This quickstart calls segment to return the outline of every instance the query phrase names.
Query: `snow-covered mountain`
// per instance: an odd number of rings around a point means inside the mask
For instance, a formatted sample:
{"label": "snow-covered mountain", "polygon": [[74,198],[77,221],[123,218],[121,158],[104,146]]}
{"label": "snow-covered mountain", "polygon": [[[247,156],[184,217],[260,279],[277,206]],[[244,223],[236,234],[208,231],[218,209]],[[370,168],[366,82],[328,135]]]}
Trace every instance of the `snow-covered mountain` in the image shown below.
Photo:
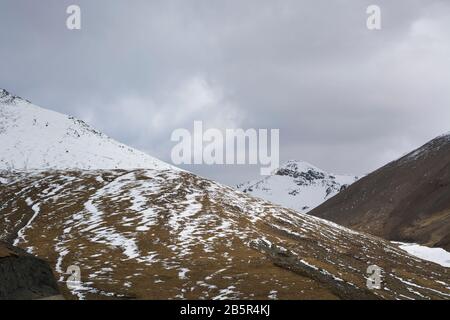
{"label": "snow-covered mountain", "polygon": [[[112,140],[74,119],[36,107],[25,101],[2,91],[0,153],[6,170],[0,170],[0,240],[19,247],[48,262],[58,280],[59,289],[66,299],[98,299],[113,298],[136,299],[450,299],[448,271],[444,267],[412,257],[396,245],[382,239],[348,229],[322,219],[290,210],[170,166]],[[373,264],[383,268],[383,287],[369,291],[367,284],[367,268]],[[80,284],[68,286],[67,279],[73,266],[81,268]],[[307,175],[293,174],[298,181],[321,175],[315,170]],[[7,170],[13,168],[37,168],[42,170]]]}
{"label": "snow-covered mountain", "polygon": [[0,88],[0,169],[24,170],[31,169],[133,169],[137,168],[158,169],[167,169],[171,166],[144,153],[120,143],[95,130],[84,122],[68,116],[33,105],[28,101],[13,95]]}
{"label": "snow-covered mountain", "polygon": [[291,160],[284,164],[271,175],[258,180],[252,181],[238,185],[238,190],[300,212],[305,213],[313,209],[328,199],[332,197],[356,181],[359,177],[347,175],[337,175],[328,173],[306,162],[302,161]]}

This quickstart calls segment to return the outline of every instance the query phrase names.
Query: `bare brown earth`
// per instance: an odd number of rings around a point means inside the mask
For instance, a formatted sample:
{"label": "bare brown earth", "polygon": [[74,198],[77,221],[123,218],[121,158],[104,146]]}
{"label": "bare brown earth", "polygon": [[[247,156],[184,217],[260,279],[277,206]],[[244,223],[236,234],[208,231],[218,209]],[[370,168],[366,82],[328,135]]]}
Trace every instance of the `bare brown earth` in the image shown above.
{"label": "bare brown earth", "polygon": [[413,242],[429,246],[440,247],[450,251],[450,136],[443,136],[433,140],[425,145],[402,158],[389,164],[361,179],[336,196],[310,212],[309,214],[327,219],[356,230],[362,231],[391,240],[407,242]]}
{"label": "bare brown earth", "polygon": [[[108,171],[56,171],[29,173],[3,173],[0,188],[0,239],[9,241],[48,261],[58,277],[61,291],[66,299],[342,299],[450,299],[450,269],[412,257],[389,242],[367,234],[356,232],[312,216],[299,214],[186,172],[169,170]],[[381,290],[369,290],[366,285],[367,267],[375,264],[383,269]],[[77,289],[66,288],[67,268],[72,265],[80,266],[82,284]]]}

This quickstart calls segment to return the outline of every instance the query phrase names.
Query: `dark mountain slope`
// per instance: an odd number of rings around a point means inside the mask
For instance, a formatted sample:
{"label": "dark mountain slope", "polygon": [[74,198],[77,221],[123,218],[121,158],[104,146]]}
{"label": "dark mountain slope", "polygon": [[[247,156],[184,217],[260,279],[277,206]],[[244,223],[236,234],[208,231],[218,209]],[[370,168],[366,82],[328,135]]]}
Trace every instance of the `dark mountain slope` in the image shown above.
{"label": "dark mountain slope", "polygon": [[354,229],[370,233],[391,240],[410,242],[415,242],[425,245],[443,248],[450,251],[450,135],[443,135],[433,140],[402,158],[387,165],[363,178],[336,196],[309,213]]}

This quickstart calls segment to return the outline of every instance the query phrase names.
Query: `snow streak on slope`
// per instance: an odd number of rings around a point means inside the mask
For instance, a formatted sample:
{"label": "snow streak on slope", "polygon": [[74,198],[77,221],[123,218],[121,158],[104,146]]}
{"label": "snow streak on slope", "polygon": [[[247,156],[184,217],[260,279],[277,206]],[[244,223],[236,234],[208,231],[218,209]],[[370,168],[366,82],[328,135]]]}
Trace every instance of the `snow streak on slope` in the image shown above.
{"label": "snow streak on slope", "polygon": [[306,162],[292,160],[288,162],[275,171],[273,175],[264,178],[260,180],[252,181],[237,186],[238,190],[300,212],[305,213],[311,210],[335,195],[343,188],[347,187],[358,179],[357,177],[344,175],[336,175],[330,174]]}
{"label": "snow streak on slope", "polygon": [[81,120],[38,107],[21,98],[12,95],[0,88],[0,169],[16,170],[39,169],[125,169],[144,168],[167,169],[171,166],[144,153],[120,143],[93,129]]}
{"label": "snow streak on slope", "polygon": [[[450,299],[450,282],[448,269],[414,258],[388,241],[356,232],[318,218],[283,208],[185,172],[169,170],[113,170],[109,171],[59,171],[32,173],[0,173],[6,182],[0,194],[0,239],[15,239],[18,245],[49,261],[60,279],[61,288],[67,297],[88,298],[106,297],[160,299],[290,299],[374,299],[378,298],[399,299]],[[381,290],[369,291],[366,286],[367,267],[371,265],[379,265],[383,271],[383,286]],[[68,293],[64,282],[67,268],[73,264],[82,269],[82,286]]]}

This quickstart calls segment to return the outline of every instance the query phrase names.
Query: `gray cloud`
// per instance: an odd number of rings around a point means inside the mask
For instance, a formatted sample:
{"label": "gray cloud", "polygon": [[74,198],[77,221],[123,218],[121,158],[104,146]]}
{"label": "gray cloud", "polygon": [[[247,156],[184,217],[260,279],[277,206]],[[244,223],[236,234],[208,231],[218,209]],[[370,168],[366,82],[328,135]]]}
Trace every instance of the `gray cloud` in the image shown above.
{"label": "gray cloud", "polygon": [[[177,127],[192,128],[193,120],[204,120],[206,125],[216,127],[277,128],[281,130],[281,160],[296,158],[309,161],[330,171],[360,174],[369,172],[433,137],[449,130],[450,104],[450,2],[407,0],[399,1],[288,1],[180,1],[108,1],[4,0],[0,5],[0,86],[21,95],[39,105],[80,117],[119,140],[144,150],[164,160],[169,160],[171,147],[170,134]],[[258,167],[242,168],[234,166],[194,166],[186,169],[228,183],[236,183],[258,175]],[[382,7],[383,29],[375,32],[365,29],[366,7],[374,2]],[[82,7],[82,31],[68,31],[65,27],[65,8],[74,2]]]}

